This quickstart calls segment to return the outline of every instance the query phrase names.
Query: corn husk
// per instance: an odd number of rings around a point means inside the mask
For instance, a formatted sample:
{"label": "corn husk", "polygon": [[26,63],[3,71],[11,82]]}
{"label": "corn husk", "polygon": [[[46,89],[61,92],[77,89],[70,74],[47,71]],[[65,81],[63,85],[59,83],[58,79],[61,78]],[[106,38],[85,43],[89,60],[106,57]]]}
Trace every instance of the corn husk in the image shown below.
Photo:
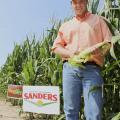
{"label": "corn husk", "polygon": [[90,60],[91,54],[97,49],[99,49],[102,55],[103,54],[104,55],[106,51],[107,48],[108,50],[108,47],[109,43],[107,42],[103,42],[99,43],[93,46],[82,51],[78,54],[73,56],[73,57],[68,60],[69,63],[74,66],[84,67],[83,63],[84,63]]}

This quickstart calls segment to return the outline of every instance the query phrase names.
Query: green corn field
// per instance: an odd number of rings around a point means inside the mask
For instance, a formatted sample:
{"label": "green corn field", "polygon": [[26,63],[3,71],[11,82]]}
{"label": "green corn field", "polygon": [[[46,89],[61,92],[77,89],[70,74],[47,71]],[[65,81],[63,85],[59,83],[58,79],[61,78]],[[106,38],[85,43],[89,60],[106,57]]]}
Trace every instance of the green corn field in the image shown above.
{"label": "green corn field", "polygon": [[[16,43],[13,52],[9,55],[8,56],[6,61],[4,65],[1,67],[0,72],[0,92],[6,94],[7,92],[7,88],[8,84],[22,85],[26,85],[43,86],[43,85],[58,86],[60,87],[60,94],[61,106],[60,104],[61,113],[59,116],[53,115],[42,115],[40,114],[36,115],[37,116],[37,120],[65,120],[65,116],[63,110],[63,106],[62,85],[62,62],[58,56],[52,53],[51,52],[51,48],[53,44],[53,42],[57,35],[58,30],[62,22],[61,21],[53,23],[53,26],[49,29],[47,30],[47,34],[43,36],[41,40],[36,40],[35,35],[31,40],[27,37],[25,41],[21,44],[20,45]],[[90,0],[89,9],[92,13],[97,14],[103,16],[111,31],[113,35],[112,43],[113,43],[109,54],[106,56],[105,60],[105,64],[103,68],[102,69],[102,75],[104,79],[105,84],[103,87],[104,106],[103,111],[103,120],[120,120],[120,0],[118,0],[118,4],[117,6],[115,0],[105,0],[105,6],[103,10],[97,11],[99,0]],[[12,105],[13,104],[22,105],[22,101],[11,100]],[[80,114],[80,116],[81,120],[85,120],[83,111],[83,107],[80,113]],[[32,113],[29,113],[29,119],[31,120],[35,118],[35,115]],[[81,98],[82,100],[83,102],[83,98]]]}

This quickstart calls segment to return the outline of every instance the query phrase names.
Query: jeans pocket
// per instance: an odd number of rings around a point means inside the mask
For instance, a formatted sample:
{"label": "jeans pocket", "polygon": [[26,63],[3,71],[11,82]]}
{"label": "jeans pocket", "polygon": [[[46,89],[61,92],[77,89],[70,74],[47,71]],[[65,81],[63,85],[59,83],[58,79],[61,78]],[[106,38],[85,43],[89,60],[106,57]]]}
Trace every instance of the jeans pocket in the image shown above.
{"label": "jeans pocket", "polygon": [[63,64],[63,69],[67,67],[66,63],[67,65],[67,62],[66,62],[64,63]]}

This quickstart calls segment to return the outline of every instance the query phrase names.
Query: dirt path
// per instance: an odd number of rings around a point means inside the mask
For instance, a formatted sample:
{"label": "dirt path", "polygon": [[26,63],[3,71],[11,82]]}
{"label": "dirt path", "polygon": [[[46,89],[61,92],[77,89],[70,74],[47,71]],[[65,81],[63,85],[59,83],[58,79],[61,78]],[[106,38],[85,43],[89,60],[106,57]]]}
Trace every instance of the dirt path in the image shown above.
{"label": "dirt path", "polygon": [[22,120],[19,115],[19,111],[21,109],[17,106],[12,106],[10,102],[6,102],[4,98],[0,96],[0,120]]}

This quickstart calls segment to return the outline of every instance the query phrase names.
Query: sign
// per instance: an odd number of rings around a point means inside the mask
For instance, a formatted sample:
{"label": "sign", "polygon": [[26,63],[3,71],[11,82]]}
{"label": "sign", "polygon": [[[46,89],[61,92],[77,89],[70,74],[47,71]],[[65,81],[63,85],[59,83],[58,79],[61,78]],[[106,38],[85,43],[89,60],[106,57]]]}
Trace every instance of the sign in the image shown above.
{"label": "sign", "polygon": [[23,86],[21,85],[8,85],[7,97],[17,99],[22,99]]}
{"label": "sign", "polygon": [[38,113],[51,114],[58,114],[56,115],[60,114],[60,102],[59,91],[59,87],[55,86],[23,86],[23,111],[28,112]]}

